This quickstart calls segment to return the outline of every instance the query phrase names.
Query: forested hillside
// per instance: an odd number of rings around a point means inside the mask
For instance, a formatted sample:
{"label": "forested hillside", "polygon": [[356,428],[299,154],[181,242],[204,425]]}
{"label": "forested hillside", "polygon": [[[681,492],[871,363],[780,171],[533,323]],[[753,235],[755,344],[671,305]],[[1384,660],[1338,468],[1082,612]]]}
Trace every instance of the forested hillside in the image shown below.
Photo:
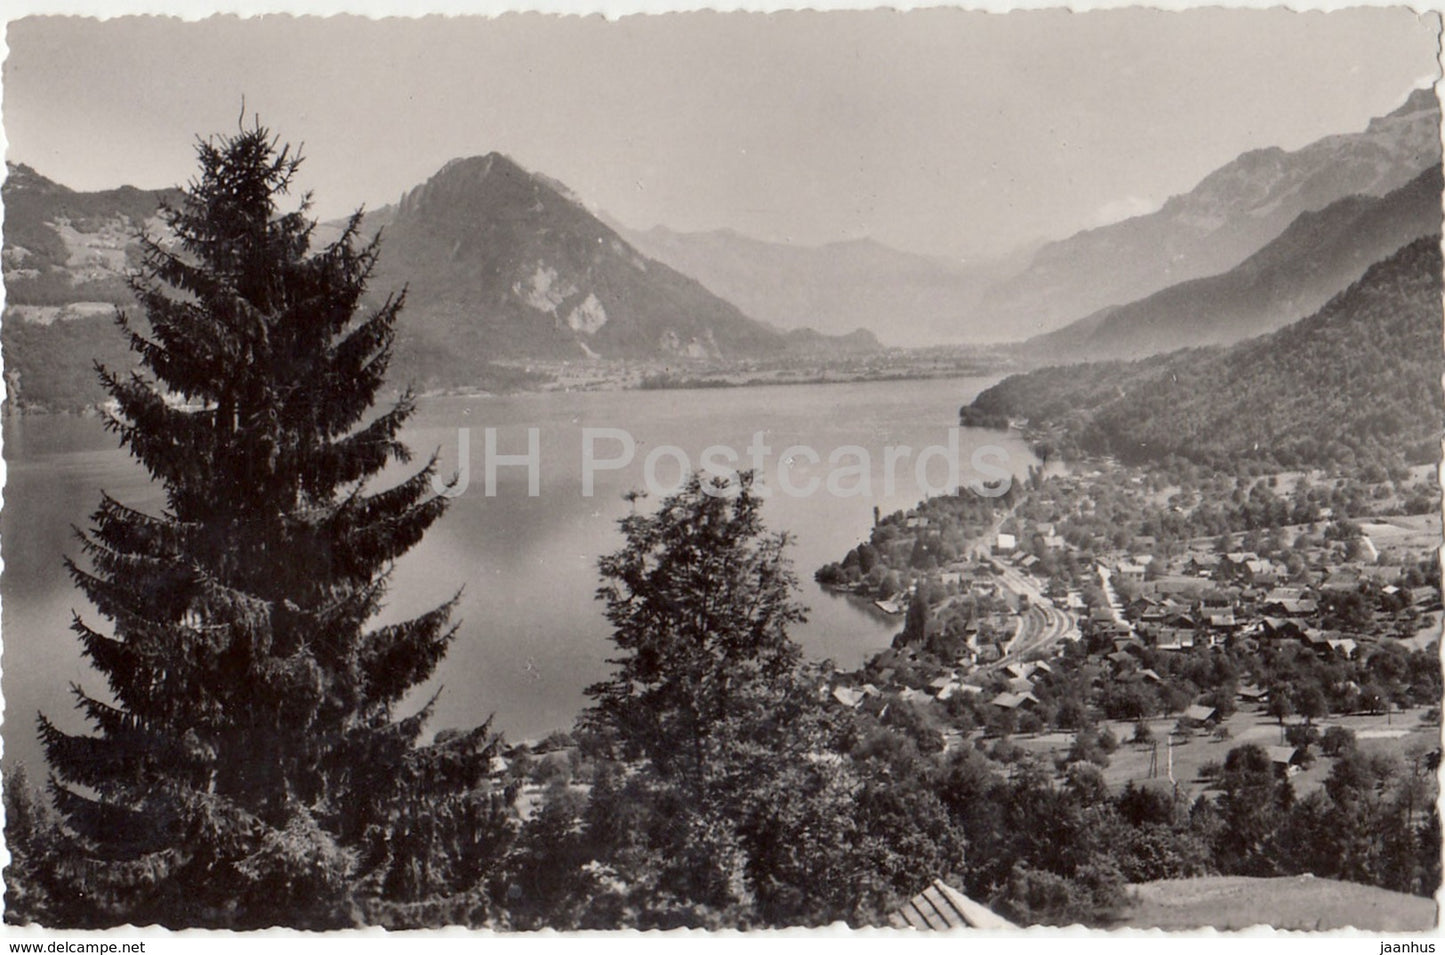
{"label": "forested hillside", "polygon": [[1024,418],[1035,431],[1051,433],[1045,444],[1115,455],[1133,462],[1176,455],[1221,468],[1248,461],[1285,466],[1432,461],[1437,455],[1442,412],[1439,372],[1441,361],[1441,259],[1438,236],[1418,239],[1378,264],[1314,315],[1276,333],[1225,349],[1193,349],[1137,362],[1047,368],[1012,377],[981,394],[961,415],[963,423],[990,426]]}
{"label": "forested hillside", "polygon": [[1339,200],[1319,212],[1304,212],[1284,233],[1235,268],[1222,274],[1174,285],[1144,299],[1108,309],[1031,342],[1040,357],[1048,361],[1095,359],[1133,359],[1194,346],[1227,345],[1280,329],[1315,312],[1358,279],[1369,266],[1416,239],[1439,231],[1441,216],[1441,169],[1436,165],[1407,184],[1383,197],[1358,195]]}

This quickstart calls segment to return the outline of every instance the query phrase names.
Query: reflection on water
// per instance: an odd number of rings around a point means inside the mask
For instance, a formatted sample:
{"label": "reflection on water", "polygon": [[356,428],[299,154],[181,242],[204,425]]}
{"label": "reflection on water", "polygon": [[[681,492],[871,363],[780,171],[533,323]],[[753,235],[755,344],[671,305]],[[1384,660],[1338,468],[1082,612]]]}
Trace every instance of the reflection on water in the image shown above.
{"label": "reflection on water", "polygon": [[[440,448],[443,474],[457,469],[458,428],[470,429],[470,484],[422,543],[396,566],[384,619],[397,619],[429,608],[463,589],[460,632],[438,674],[416,696],[444,686],[433,727],[473,725],[495,712],[497,727],[515,740],[569,725],[583,703],[582,689],[604,675],[610,646],[595,594],[597,558],[622,542],[615,522],[629,511],[623,493],[642,486],[646,454],[662,445],[675,445],[696,465],[710,445],[730,446],[743,458],[757,431],[771,450],[764,472],[773,483],[785,448],[805,444],[819,452],[819,463],[795,454],[789,474],[799,486],[829,476],[828,454],[836,448],[855,444],[869,456],[871,495],[840,498],[823,491],[803,498],[776,494],[763,507],[768,526],[794,535],[792,554],[810,619],[794,632],[810,656],[852,666],[887,642],[898,623],[853,599],[824,593],[811,580],[812,571],[867,537],[875,504],[886,514],[921,498],[909,459],[896,467],[896,486],[884,496],[884,447],[908,445],[914,451],[945,441],[958,407],[994,379],[783,386],[698,391],[582,393],[439,399],[424,402],[403,437],[420,458]],[[67,728],[78,728],[67,686],[76,681],[99,693],[103,681],[81,659],[67,626],[72,609],[94,616],[63,573],[61,555],[76,550],[69,528],[85,523],[103,488],[126,504],[158,511],[163,496],[93,418],[39,417],[5,422],[7,474],[1,528],[6,758],[37,762],[33,717],[40,708]],[[593,497],[582,496],[583,428],[625,429],[635,443],[635,457],[627,467],[597,471]],[[485,431],[495,427],[498,454],[526,454],[529,428],[537,428],[540,495],[529,497],[526,467],[497,467],[495,496],[485,494]],[[960,445],[965,479],[971,450],[984,443],[1003,447],[1018,475],[1034,460],[1014,436],[964,431]],[[656,470],[661,479],[676,478],[677,465],[664,460]],[[598,443],[598,458],[619,454],[618,443]]]}

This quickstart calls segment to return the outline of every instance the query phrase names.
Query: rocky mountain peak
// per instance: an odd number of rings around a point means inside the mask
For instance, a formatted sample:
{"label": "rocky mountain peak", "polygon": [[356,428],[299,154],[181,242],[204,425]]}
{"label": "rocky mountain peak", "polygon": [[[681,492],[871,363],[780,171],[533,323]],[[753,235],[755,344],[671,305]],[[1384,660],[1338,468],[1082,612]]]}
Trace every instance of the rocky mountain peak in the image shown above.
{"label": "rocky mountain peak", "polygon": [[62,194],[70,191],[39,173],[31,167],[23,163],[15,163],[7,161],[4,188],[6,192],[21,191],[50,194]]}

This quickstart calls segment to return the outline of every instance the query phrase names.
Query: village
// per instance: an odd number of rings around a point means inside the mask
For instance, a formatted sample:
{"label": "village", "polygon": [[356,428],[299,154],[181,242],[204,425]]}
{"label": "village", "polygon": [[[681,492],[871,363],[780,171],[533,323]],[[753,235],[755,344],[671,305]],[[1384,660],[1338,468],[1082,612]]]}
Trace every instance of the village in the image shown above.
{"label": "village", "polygon": [[867,599],[904,622],[894,644],[855,672],[836,672],[827,690],[835,704],[915,729],[920,748],[945,752],[971,745],[1005,764],[1033,758],[1060,774],[1079,760],[1100,766],[1110,786],[1161,786],[1191,798],[1214,789],[1228,748],[1257,742],[1300,792],[1321,786],[1333,757],[1348,749],[1385,753],[1415,764],[1438,755],[1441,607],[1438,563],[1439,515],[1415,509],[1428,472],[1395,474],[1373,484],[1308,475],[1247,475],[1231,478],[1183,467],[1182,474],[1125,467],[1104,459],[1051,477],[1033,472],[991,511],[989,501],[964,495],[930,499],[911,512],[880,518],[870,541],[816,575],[827,586]]}

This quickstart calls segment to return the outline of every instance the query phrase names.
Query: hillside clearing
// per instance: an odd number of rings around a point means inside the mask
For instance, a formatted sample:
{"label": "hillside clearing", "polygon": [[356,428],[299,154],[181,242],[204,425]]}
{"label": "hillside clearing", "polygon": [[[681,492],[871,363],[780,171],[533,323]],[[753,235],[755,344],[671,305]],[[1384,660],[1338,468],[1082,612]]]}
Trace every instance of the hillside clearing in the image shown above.
{"label": "hillside clearing", "polygon": [[1369,931],[1414,932],[1435,929],[1438,919],[1437,905],[1433,900],[1363,885],[1307,876],[1275,878],[1219,877],[1162,881],[1133,885],[1126,890],[1130,901],[1114,927],[1178,929],[1212,928],[1234,931],[1261,924],[1281,929],[1319,931],[1351,927]]}

